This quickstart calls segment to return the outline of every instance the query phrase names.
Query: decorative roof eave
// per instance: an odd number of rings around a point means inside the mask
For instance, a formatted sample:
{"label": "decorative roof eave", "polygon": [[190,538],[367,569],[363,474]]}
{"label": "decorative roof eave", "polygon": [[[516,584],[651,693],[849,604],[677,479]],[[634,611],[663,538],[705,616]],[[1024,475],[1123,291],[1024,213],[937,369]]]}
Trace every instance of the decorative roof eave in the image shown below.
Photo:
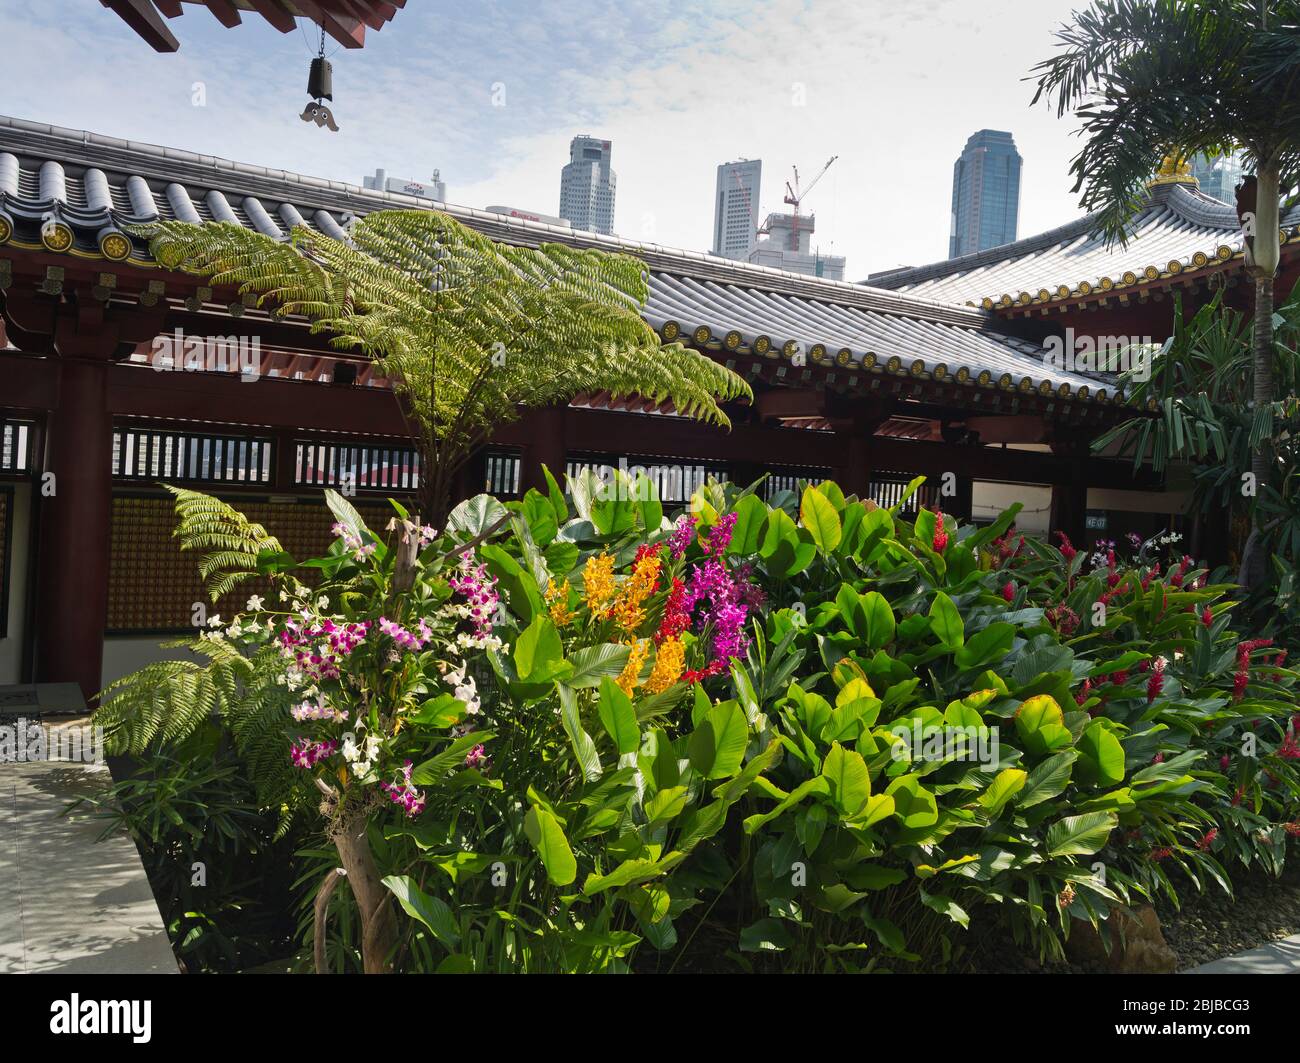
{"label": "decorative roof eave", "polygon": [[[1024,290],[1013,296],[1008,293],[984,297],[977,303],[969,300],[966,305],[1004,316],[1015,316],[1021,312],[1046,311],[1046,307],[1061,308],[1080,303],[1169,287],[1191,277],[1203,276],[1229,268],[1244,259],[1243,249],[1220,243],[1212,252],[1197,251],[1183,259],[1171,259],[1163,267],[1150,263],[1139,272],[1129,269],[1117,278],[1105,276],[1079,282],[1073,286],[1064,283],[1052,288],[1042,287],[1035,294]],[[1296,246],[1300,246],[1300,224],[1278,230],[1283,248],[1292,245],[1287,254],[1294,252]]]}
{"label": "decorative roof eave", "polygon": [[759,336],[750,344],[742,344],[734,330],[720,343],[713,341],[703,326],[687,337],[676,323],[670,320],[656,330],[664,342],[680,341],[719,360],[744,377],[792,387],[822,384],[836,391],[922,401],[992,413],[1041,413],[1049,417],[1076,420],[1118,420],[1129,416],[1154,414],[1158,407],[1152,398],[1142,408],[1131,404],[1118,388],[1078,386],[1004,373],[996,377],[986,369],[974,374],[965,365],[953,369],[941,362],[928,369],[921,358],[906,364],[897,355],[882,361],[871,351],[860,355],[843,348],[832,357],[821,344],[814,345],[803,364],[795,364],[796,349],[789,342],[778,348],[767,336]]}

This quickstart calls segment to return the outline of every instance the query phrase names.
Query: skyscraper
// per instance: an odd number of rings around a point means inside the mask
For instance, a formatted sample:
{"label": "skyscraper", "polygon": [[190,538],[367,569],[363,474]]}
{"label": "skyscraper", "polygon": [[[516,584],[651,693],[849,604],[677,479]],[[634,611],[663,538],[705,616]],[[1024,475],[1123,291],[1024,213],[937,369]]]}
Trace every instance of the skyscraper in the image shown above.
{"label": "skyscraper", "polygon": [[761,160],[743,160],[721,164],[717,168],[714,234],[712,248],[714,254],[733,259],[744,259],[755,242],[758,223],[761,170]]}
{"label": "skyscraper", "polygon": [[1240,157],[1234,154],[1211,156],[1201,153],[1193,157],[1190,163],[1193,176],[1197,178],[1200,192],[1226,203],[1235,205],[1235,189],[1243,174],[1243,166]]}
{"label": "skyscraper", "polygon": [[954,166],[949,257],[953,258],[1015,241],[1017,234],[1021,167],[1022,162],[1011,133],[984,129],[972,135]]}
{"label": "skyscraper", "polygon": [[575,228],[607,234],[613,234],[616,176],[611,168],[612,142],[599,140],[582,134],[573,139],[570,146],[570,161],[562,170],[559,216],[572,223]]}

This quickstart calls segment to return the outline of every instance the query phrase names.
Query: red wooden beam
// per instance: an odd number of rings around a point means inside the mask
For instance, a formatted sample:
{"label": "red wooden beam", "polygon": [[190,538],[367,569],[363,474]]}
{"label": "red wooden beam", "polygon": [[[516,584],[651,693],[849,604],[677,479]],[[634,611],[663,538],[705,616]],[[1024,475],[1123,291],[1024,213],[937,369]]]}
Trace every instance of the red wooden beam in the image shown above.
{"label": "red wooden beam", "polygon": [[248,0],[251,7],[276,29],[283,33],[291,33],[298,27],[293,14],[286,8],[280,0]]}
{"label": "red wooden beam", "polygon": [[150,0],[101,0],[101,4],[115,13],[133,30],[153,48],[159,52],[176,52],[179,48],[179,41],[169,30]]}
{"label": "red wooden beam", "polygon": [[0,352],[0,376],[5,382],[3,395],[0,399],[0,407],[47,411],[56,408],[58,400],[59,363],[57,359],[18,354],[13,352]]}
{"label": "red wooden beam", "polygon": [[206,0],[205,6],[226,28],[233,28],[241,25],[241,16],[239,10],[228,0]]}
{"label": "red wooden beam", "polygon": [[[106,406],[112,415],[254,426],[307,432],[396,437],[408,436],[393,393],[370,388],[336,387],[271,377],[243,383],[237,376],[157,370],[118,363],[108,369]],[[844,434],[738,424],[729,432],[683,419],[570,408],[566,413],[567,446],[574,451],[662,454],[671,458],[835,468],[843,462]],[[1073,461],[1046,453],[874,437],[863,440],[871,466],[939,476],[944,472],[990,481],[1051,484],[1073,482]],[[7,380],[5,404],[24,409],[47,410],[58,408],[60,360],[0,352],[0,378]],[[1087,486],[1146,490],[1158,485],[1158,478],[1144,471],[1135,475],[1129,462],[1092,458],[1084,461]],[[498,444],[522,446],[534,444],[534,433],[526,421],[503,426],[494,439]]]}
{"label": "red wooden beam", "polygon": [[322,14],[321,26],[330,37],[345,48],[355,49],[364,47],[366,26],[359,20],[348,15],[336,15],[324,10]]}

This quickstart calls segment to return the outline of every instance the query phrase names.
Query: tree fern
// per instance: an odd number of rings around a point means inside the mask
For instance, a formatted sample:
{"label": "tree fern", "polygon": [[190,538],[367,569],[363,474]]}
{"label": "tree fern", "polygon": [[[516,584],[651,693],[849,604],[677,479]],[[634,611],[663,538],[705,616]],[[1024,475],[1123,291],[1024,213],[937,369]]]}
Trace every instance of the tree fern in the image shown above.
{"label": "tree fern", "polygon": [[634,257],[550,244],[531,249],[500,244],[435,211],[382,211],[351,225],[346,242],[297,226],[286,243],[232,224],[163,222],[141,227],[161,263],[209,277],[214,284],[232,284],[282,313],[306,316],[340,350],[360,350],[376,360],[376,369],[392,382],[418,443],[422,459],[421,505],[428,517],[438,520],[446,510],[453,474],[499,425],[517,417],[521,408],[560,404],[583,392],[607,392],[616,398],[639,396],[667,404],[680,415],[726,427],[730,423],[720,403],[752,395],[738,375],[678,343],[663,345],[639,314],[648,294],[646,267]]}

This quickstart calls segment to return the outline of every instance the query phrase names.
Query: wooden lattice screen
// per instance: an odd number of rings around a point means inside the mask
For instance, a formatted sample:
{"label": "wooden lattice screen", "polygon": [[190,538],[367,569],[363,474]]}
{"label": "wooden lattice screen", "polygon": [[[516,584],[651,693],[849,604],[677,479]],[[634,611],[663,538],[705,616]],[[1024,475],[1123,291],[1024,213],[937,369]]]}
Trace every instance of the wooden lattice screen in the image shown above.
{"label": "wooden lattice screen", "polygon": [[[107,629],[112,634],[192,631],[194,603],[203,603],[208,617],[216,613],[227,619],[243,608],[250,594],[265,594],[268,581],[261,579],[247,581],[215,604],[210,602],[197,572],[197,555],[181,551],[173,533],[175,522],[173,503],[168,495],[117,494],[113,499],[111,551]],[[262,523],[297,561],[320,555],[329,547],[333,519],[324,504],[308,499],[292,502],[261,499],[231,499],[232,504],[250,519]],[[394,514],[386,502],[351,499],[366,521],[378,533]],[[299,573],[304,582],[310,582],[306,573]]]}

